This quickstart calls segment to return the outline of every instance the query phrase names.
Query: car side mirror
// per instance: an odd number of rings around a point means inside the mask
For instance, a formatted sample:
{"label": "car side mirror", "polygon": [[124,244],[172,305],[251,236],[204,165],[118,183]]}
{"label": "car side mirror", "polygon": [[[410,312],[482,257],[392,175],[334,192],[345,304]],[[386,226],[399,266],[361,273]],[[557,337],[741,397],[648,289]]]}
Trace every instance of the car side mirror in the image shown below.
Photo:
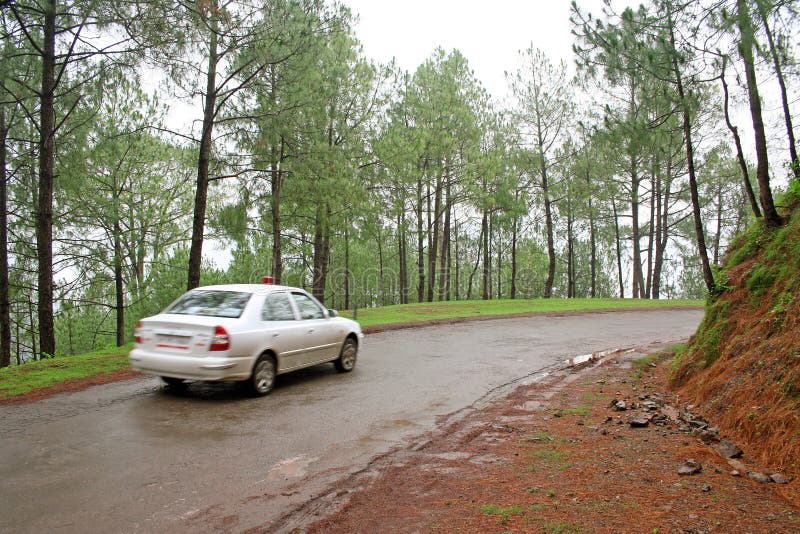
{"label": "car side mirror", "polygon": [[333,309],[328,309],[328,314],[330,318],[338,317],[339,315],[337,311]]}

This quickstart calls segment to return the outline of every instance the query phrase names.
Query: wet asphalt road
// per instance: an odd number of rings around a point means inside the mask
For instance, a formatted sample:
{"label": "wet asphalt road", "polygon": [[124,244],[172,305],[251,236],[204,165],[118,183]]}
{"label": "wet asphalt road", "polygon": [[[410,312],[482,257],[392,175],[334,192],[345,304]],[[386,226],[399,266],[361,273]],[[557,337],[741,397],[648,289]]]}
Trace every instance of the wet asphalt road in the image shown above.
{"label": "wet asphalt road", "polygon": [[233,384],[192,384],[185,392],[171,391],[153,377],[94,387],[79,393],[61,395],[32,404],[0,407],[0,532],[157,532],[240,531],[260,525],[279,530],[287,526],[282,517],[346,474],[362,468],[372,458],[435,426],[438,417],[465,410],[503,393],[521,382],[535,379],[569,357],[603,350],[682,340],[695,331],[703,312],[668,310],[662,311],[597,313],[558,317],[541,316],[476,322],[367,335],[355,371],[340,376],[330,364],[280,377],[276,390],[266,398],[252,399]]}

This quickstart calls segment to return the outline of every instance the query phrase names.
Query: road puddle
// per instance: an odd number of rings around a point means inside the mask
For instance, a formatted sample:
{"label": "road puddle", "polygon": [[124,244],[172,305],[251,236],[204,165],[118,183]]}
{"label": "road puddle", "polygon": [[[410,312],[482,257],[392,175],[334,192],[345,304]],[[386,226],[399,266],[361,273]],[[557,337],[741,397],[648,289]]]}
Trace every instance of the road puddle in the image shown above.
{"label": "road puddle", "polygon": [[283,460],[274,465],[267,474],[266,481],[286,480],[292,478],[302,477],[306,474],[308,466],[319,459],[302,455]]}

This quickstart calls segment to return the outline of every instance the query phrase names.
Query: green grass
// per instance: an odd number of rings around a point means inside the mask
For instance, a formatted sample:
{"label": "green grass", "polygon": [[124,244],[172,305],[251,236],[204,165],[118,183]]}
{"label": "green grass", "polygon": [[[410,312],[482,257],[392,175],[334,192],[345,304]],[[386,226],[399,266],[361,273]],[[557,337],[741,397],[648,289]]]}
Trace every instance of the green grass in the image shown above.
{"label": "green grass", "polygon": [[583,528],[579,525],[562,521],[545,521],[542,525],[543,531],[548,534],[574,534],[583,532]]}
{"label": "green grass", "polygon": [[[382,325],[394,323],[411,323],[439,319],[521,314],[600,310],[607,309],[621,310],[632,309],[676,307],[701,307],[704,301],[683,299],[679,300],[656,300],[599,298],[590,299],[508,299],[481,301],[459,301],[396,305],[374,308],[357,309],[357,319],[362,326]],[[353,311],[341,311],[342,316],[353,317]]]}
{"label": "green grass", "polygon": [[[694,300],[660,300],[656,301],[627,299],[507,299],[484,301],[458,301],[387,306],[379,308],[358,309],[358,320],[362,326],[381,325],[396,323],[420,323],[428,320],[484,316],[608,309],[629,309],[702,306],[702,302]],[[111,348],[80,355],[66,356],[0,369],[0,400],[57,384],[67,380],[89,378],[99,374],[129,368],[127,353],[132,349],[131,344],[118,348]],[[352,312],[341,312],[346,317],[354,316]]]}
{"label": "green grass", "polygon": [[568,461],[568,453],[551,448],[534,451],[531,455],[533,458],[529,464],[529,470],[534,471],[541,467],[562,470],[562,471],[568,469],[573,465]]}
{"label": "green grass", "polygon": [[4,399],[73,379],[84,379],[103,373],[126,369],[130,367],[127,355],[133,346],[130,344],[122,347],[115,347],[81,355],[67,356],[43,360],[19,366],[8,367],[0,369],[0,399]]}
{"label": "green grass", "polygon": [[524,510],[518,506],[512,506],[502,507],[494,505],[483,505],[479,508],[488,515],[495,515],[500,516],[498,521],[502,524],[506,522],[512,515],[519,515],[524,513]]}
{"label": "green grass", "polygon": [[577,415],[582,417],[586,417],[591,414],[591,406],[584,404],[577,405],[579,406],[568,408],[564,408],[557,410],[554,414],[555,417],[563,417],[569,415]]}

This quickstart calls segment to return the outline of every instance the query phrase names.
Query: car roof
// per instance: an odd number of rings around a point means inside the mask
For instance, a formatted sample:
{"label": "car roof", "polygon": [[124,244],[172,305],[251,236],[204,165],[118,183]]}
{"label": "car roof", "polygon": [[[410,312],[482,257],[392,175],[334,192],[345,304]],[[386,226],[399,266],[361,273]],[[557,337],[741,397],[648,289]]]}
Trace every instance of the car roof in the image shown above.
{"label": "car roof", "polygon": [[194,291],[228,291],[252,293],[261,293],[261,294],[279,291],[297,290],[300,288],[279,285],[258,283],[254,283],[250,284],[229,284],[202,286],[194,289]]}

